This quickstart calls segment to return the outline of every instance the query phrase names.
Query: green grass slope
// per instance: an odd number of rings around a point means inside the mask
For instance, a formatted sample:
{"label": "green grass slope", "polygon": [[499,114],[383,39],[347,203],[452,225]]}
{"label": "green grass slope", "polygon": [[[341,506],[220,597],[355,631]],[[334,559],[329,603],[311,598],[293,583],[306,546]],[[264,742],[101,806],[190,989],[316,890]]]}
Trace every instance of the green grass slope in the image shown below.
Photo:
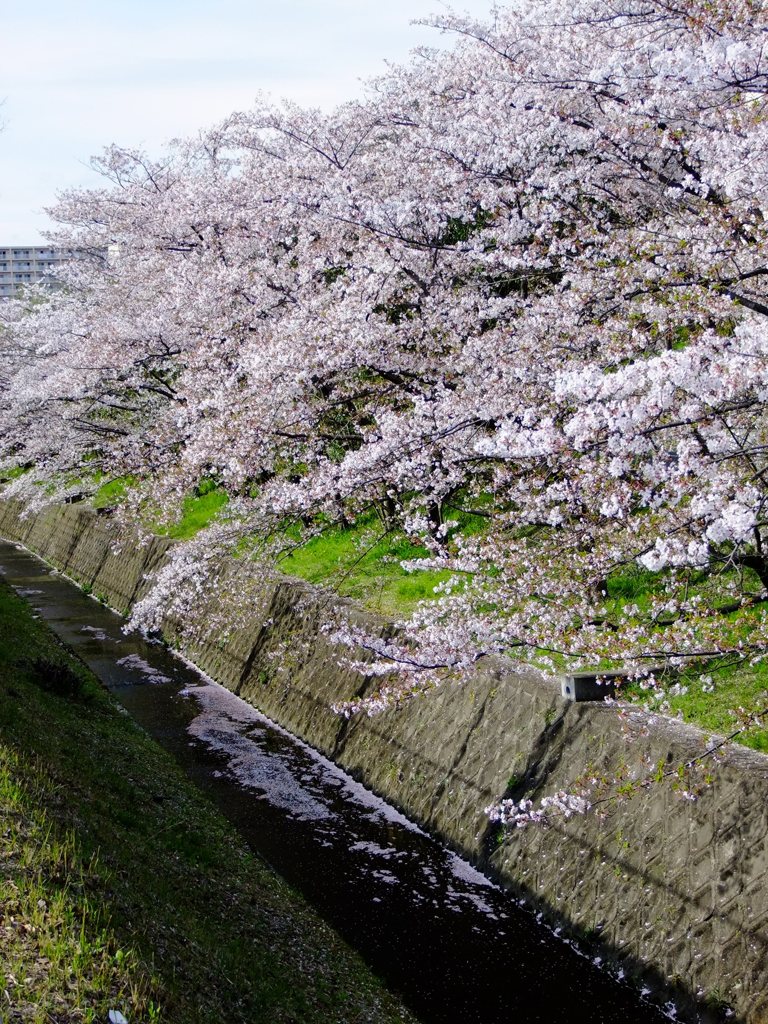
{"label": "green grass slope", "polygon": [[63,648],[14,593],[0,582],[0,988],[2,1021],[39,1023],[106,1022],[109,1009],[120,1010],[129,1021],[177,1024],[281,1024],[352,1024],[409,1021],[413,1018],[376,980],[356,955],[279,879],[254,857],[204,796],[185,780],[171,759],[123,713],[87,670]]}
{"label": "green grass slope", "polygon": [[[425,556],[426,550],[412,543],[403,533],[387,529],[372,511],[345,527],[330,526],[306,540],[297,529],[286,531],[279,567],[282,572],[331,589],[393,619],[407,617],[421,601],[433,599],[435,586],[447,578],[448,573],[428,571],[407,572],[400,562]],[[768,709],[768,664],[752,666],[727,659],[715,659],[709,664],[690,665],[674,673],[677,684],[664,711],[718,734],[731,734],[743,719]],[[226,495],[207,480],[183,501],[177,522],[166,532],[175,539],[189,539],[215,519],[227,504]],[[644,609],[663,583],[662,575],[633,567],[612,575],[607,582],[609,610],[620,610],[626,602]],[[735,739],[740,743],[768,753],[768,715],[759,726],[754,725]],[[481,511],[475,514],[458,511],[451,512],[458,534],[467,535],[483,531],[486,524]],[[122,480],[102,492],[105,504],[120,500],[127,484]],[[719,577],[703,578],[692,586],[692,593],[708,588],[716,594]],[[636,686],[628,686],[623,696],[632,701],[645,701],[648,697]],[[605,664],[588,667],[608,669],[619,666]],[[700,676],[711,676],[711,682],[703,684]],[[754,615],[763,615],[763,609],[757,608]]]}

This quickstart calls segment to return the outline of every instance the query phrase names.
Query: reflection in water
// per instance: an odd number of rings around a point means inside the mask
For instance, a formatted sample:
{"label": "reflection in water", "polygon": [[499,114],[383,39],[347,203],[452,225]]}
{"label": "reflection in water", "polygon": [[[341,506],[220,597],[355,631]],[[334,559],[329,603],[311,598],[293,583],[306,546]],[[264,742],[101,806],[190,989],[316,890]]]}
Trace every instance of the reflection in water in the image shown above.
{"label": "reflection in water", "polygon": [[117,696],[124,708],[173,755],[184,771],[215,801],[255,850],[301,892],[428,1024],[555,1024],[581,1018],[596,1024],[647,1024],[664,1018],[546,929],[507,894],[325,758],[160,646],[122,633],[122,620],[25,552],[0,543],[0,563],[8,579]]}

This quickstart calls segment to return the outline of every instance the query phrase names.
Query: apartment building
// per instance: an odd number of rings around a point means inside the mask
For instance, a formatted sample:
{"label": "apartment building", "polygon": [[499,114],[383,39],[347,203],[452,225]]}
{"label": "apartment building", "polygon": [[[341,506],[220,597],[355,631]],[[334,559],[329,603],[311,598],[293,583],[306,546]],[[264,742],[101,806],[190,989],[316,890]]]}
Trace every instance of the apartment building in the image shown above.
{"label": "apartment building", "polygon": [[64,250],[47,247],[20,246],[22,247],[0,247],[0,299],[14,297],[26,286],[44,279],[49,271],[69,259],[76,258],[80,254],[73,250]]}

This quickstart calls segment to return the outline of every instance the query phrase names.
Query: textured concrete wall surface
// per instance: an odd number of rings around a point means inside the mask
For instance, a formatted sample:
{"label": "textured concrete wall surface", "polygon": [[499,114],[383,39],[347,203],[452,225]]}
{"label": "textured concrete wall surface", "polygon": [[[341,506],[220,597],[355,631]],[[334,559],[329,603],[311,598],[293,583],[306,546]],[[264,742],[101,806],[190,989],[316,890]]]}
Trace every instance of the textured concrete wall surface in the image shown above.
{"label": "textured concrete wall surface", "polygon": [[[661,1000],[676,998],[682,1017],[717,1019],[730,1007],[731,1019],[756,1024],[768,1023],[768,758],[739,747],[728,751],[695,801],[686,800],[666,781],[624,800],[608,801],[595,813],[544,828],[530,827],[505,835],[489,823],[483,808],[503,796],[537,798],[570,787],[585,773],[646,774],[648,762],[672,767],[704,751],[708,738],[697,730],[635,711],[622,717],[614,706],[565,703],[555,681],[546,682],[500,659],[485,664],[467,685],[448,685],[398,711],[344,721],[329,710],[330,703],[367,692],[372,682],[338,665],[339,653],[327,642],[320,628],[339,599],[294,580],[268,581],[248,621],[183,651],[203,670],[329,756],[516,893],[534,909]],[[122,612],[147,588],[146,575],[161,563],[169,544],[160,538],[143,547],[130,538],[117,538],[112,521],[73,504],[23,520],[12,502],[0,502],[0,535],[24,544]],[[172,640],[178,624],[167,622],[167,633]],[[221,612],[216,598],[209,611]]]}

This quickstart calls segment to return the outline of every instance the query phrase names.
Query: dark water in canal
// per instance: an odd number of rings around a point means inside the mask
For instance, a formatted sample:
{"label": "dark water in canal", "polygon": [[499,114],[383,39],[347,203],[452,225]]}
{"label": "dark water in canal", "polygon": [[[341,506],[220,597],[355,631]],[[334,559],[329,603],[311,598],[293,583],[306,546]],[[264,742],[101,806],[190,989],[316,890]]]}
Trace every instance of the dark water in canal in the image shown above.
{"label": "dark water in canal", "polygon": [[131,715],[169,752],[237,827],[248,842],[329,921],[426,1024],[524,1024],[587,1021],[596,1024],[650,1024],[667,1019],[547,930],[504,892],[325,759],[163,648],[122,632],[123,621],[24,550],[0,542],[0,571],[105,683]]}

